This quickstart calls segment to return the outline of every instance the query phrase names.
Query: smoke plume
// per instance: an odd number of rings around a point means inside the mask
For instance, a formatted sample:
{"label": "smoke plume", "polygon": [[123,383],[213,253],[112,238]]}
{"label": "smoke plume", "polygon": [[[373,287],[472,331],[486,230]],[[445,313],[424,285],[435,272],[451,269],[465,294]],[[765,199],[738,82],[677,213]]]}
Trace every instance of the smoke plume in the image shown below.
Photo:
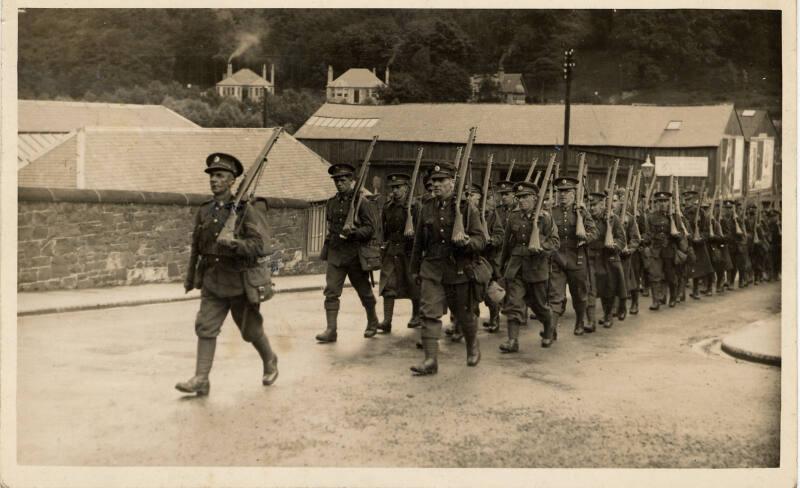
{"label": "smoke plume", "polygon": [[258,45],[260,42],[260,37],[256,34],[249,32],[239,32],[236,37],[238,44],[235,50],[229,57],[227,62],[230,63],[232,59],[236,58],[244,53],[252,47]]}

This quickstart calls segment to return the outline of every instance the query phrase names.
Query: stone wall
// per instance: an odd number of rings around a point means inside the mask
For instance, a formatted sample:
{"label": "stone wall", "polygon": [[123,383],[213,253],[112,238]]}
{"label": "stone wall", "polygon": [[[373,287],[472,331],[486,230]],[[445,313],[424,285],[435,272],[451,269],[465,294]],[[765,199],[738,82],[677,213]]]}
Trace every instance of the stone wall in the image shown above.
{"label": "stone wall", "polygon": [[[81,288],[138,284],[150,282],[179,282],[184,279],[189,255],[193,218],[199,204],[208,200],[209,195],[35,188],[19,187],[18,203],[18,291]],[[277,274],[298,274],[322,272],[325,263],[306,257],[306,202],[286,199],[268,199],[273,272]]]}

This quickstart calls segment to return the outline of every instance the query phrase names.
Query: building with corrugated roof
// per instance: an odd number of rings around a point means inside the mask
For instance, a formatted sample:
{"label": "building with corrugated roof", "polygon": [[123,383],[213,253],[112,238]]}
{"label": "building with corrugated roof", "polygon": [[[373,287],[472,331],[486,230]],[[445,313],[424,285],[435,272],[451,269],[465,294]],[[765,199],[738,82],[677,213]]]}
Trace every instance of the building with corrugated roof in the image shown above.
{"label": "building with corrugated roof", "polygon": [[495,84],[497,92],[501,99],[502,103],[513,104],[525,104],[528,92],[521,73],[507,73],[501,68],[497,73],[490,75],[474,75],[470,77],[471,91],[472,89],[471,101],[478,101],[481,84],[487,79]]}
{"label": "building with corrugated roof", "polygon": [[246,68],[241,69],[234,73],[233,72],[232,64],[229,63],[227,73],[223,80],[216,84],[216,89],[218,94],[223,97],[233,97],[240,101],[248,100],[261,101],[266,93],[275,94],[275,70],[274,65],[271,65],[270,79],[267,79],[266,65],[262,65],[262,77],[251,70]]}
{"label": "building with corrugated roof", "polygon": [[[479,128],[472,155],[474,170],[482,172],[489,155],[494,154],[493,182],[504,178],[512,160],[516,161],[513,177],[521,180],[534,157],[543,166],[550,154],[561,149],[563,143],[564,105],[549,105],[467,104],[411,104],[368,106],[324,104],[294,136],[331,163],[360,161],[374,135],[380,136],[372,155],[372,172],[381,176],[401,168],[411,170],[418,146],[424,147],[423,160],[427,163],[454,159],[457,149],[465,144],[470,127]],[[744,168],[744,137],[732,104],[701,106],[638,106],[577,104],[571,106],[571,120],[569,160],[560,164],[561,174],[577,171],[577,154],[584,151],[590,168],[589,186],[593,190],[615,159],[620,159],[619,182],[623,184],[629,166],[639,168],[649,154],[659,175],[674,174],[679,176],[683,188],[698,186],[706,176],[711,185],[721,184],[725,195],[742,195]]]}
{"label": "building with corrugated roof", "polygon": [[69,137],[74,136],[76,130],[86,126],[131,127],[198,128],[199,126],[175,112],[161,105],[146,105],[37,100],[18,100],[18,168],[22,168],[45,153],[66,141]]}
{"label": "building with corrugated roof", "polygon": [[737,113],[742,129],[745,142],[744,152],[746,163],[745,168],[748,193],[761,194],[780,194],[778,179],[781,173],[779,134],[766,110],[748,109],[738,109]]}
{"label": "building with corrugated roof", "polygon": [[333,66],[328,66],[328,79],[326,87],[327,100],[329,103],[348,104],[377,104],[377,94],[379,89],[388,85],[389,79],[389,71],[388,66],[385,72],[385,82],[380,80],[376,75],[374,68],[372,71],[360,68],[352,68],[348,70],[336,79],[333,76]]}

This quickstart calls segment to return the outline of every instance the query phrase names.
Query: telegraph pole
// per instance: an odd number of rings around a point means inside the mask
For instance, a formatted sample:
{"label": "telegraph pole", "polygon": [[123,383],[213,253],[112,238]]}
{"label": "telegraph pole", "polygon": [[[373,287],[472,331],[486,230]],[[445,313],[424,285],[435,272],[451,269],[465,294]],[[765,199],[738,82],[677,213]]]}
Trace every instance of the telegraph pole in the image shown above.
{"label": "telegraph pole", "polygon": [[573,49],[564,50],[564,55],[563,70],[565,82],[565,107],[564,130],[563,155],[562,160],[564,163],[564,171],[567,171],[568,165],[569,140],[570,118],[570,94],[572,71],[575,65],[573,58],[574,53]]}

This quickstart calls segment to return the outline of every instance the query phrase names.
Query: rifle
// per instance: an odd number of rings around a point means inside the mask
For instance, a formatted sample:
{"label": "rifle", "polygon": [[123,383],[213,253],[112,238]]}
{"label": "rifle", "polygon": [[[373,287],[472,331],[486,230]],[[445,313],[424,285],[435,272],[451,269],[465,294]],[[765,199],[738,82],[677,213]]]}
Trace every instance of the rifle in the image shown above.
{"label": "rifle", "polygon": [[618,169],[620,160],[619,159],[615,159],[611,175],[611,178],[606,189],[607,192],[611,192],[612,188],[616,188],[616,182]]}
{"label": "rifle", "polygon": [[[669,209],[670,231],[670,235],[677,238],[680,234],[676,225],[674,216],[675,210],[675,201],[674,197],[669,200]],[[674,175],[670,175],[670,181],[669,179],[670,188],[674,190]]]}
{"label": "rifle", "polygon": [[532,176],[533,172],[538,160],[538,158],[534,158],[524,180],[525,182],[529,182]]}
{"label": "rifle", "polygon": [[455,209],[455,218],[453,230],[451,238],[453,242],[461,242],[468,238],[465,232],[463,217],[460,207],[463,195],[466,176],[469,164],[470,155],[476,135],[477,128],[473,126],[470,130],[466,147],[462,156],[457,175],[458,179],[456,192]]}
{"label": "rifle", "polygon": [[640,187],[642,174],[641,170],[639,170],[635,178],[633,198],[633,216],[632,216],[634,225],[633,230],[633,235],[637,238],[641,238],[640,230],[638,226],[638,203],[640,191]]}
{"label": "rifle", "polygon": [[[266,165],[268,155],[283,131],[282,127],[275,128],[270,137],[256,158],[253,164],[248,170],[244,178],[240,183],[236,191],[232,209],[224,225],[217,238],[217,243],[224,240],[231,241],[235,239],[235,231],[238,230],[237,221],[237,210],[243,200],[247,200],[247,193],[250,192],[250,200],[254,197],[258,181]],[[246,205],[242,213],[247,211]]]}
{"label": "rifle", "polygon": [[613,166],[609,165],[606,175],[604,186],[604,190],[608,190],[611,179],[612,167]]}
{"label": "rifle", "polygon": [[543,176],[543,172],[539,172],[534,179],[533,183],[538,186],[542,176]]}
{"label": "rifle", "polygon": [[[614,244],[612,223],[613,209],[612,204],[613,198],[613,194],[616,188],[616,183],[613,178],[610,182],[611,186],[607,189],[605,217],[606,223],[606,231],[605,235],[604,246],[608,248],[613,248]],[[616,173],[616,166],[618,160],[615,163],[615,168],[614,173]]]}
{"label": "rifle", "polygon": [[[630,189],[633,176],[633,167],[629,166],[626,182],[625,191],[621,211],[620,220],[622,224],[623,234],[625,237],[626,249],[627,247],[627,232],[625,229],[625,222],[627,218],[627,212],[629,191],[629,187]],[[608,196],[613,197],[613,193]]]}
{"label": "rifle", "polygon": [[486,216],[486,205],[488,197],[489,187],[494,154],[490,154],[487,162],[487,166],[482,187],[482,194],[480,204],[480,211],[481,223],[486,241],[489,242],[491,237],[488,227]]}
{"label": "rifle", "polygon": [[543,181],[543,185],[539,190],[537,201],[537,205],[534,213],[532,227],[532,231],[528,246],[528,250],[534,252],[538,252],[542,251],[541,242],[540,242],[538,221],[542,208],[544,199],[547,189],[545,185],[549,178],[552,172],[556,157],[556,153],[553,153],[548,162]]}
{"label": "rifle", "polygon": [[742,228],[739,223],[738,218],[738,214],[737,214],[735,202],[734,201],[733,210],[733,217],[735,225],[735,233],[738,237],[739,236],[744,234],[746,236],[743,231]]}
{"label": "rifle", "polygon": [[680,224],[683,235],[688,236],[689,234],[686,228],[684,223],[682,210],[680,206],[680,194],[678,178],[675,178],[674,196],[676,213]]}
{"label": "rifle", "polygon": [[365,155],[364,161],[359,169],[358,178],[354,187],[353,196],[350,202],[349,209],[343,227],[343,231],[351,231],[354,229],[358,219],[357,217],[362,199],[361,194],[365,184],[371,155],[378,138],[378,136],[373,136],[372,140]]}
{"label": "rifle", "polygon": [[712,198],[711,202],[709,216],[708,214],[709,220],[709,238],[715,238],[714,226],[713,219],[714,221],[714,216],[715,204],[718,191],[718,188],[715,188]]}
{"label": "rifle", "polygon": [[515,159],[512,159],[508,170],[506,176],[506,181],[510,181],[512,174],[513,169],[515,164]]}
{"label": "rifle", "polygon": [[423,147],[419,146],[415,163],[412,175],[411,184],[406,201],[406,212],[407,212],[404,232],[404,236],[409,238],[414,236],[414,225],[412,215],[412,203],[418,177],[423,151]]}
{"label": "rifle", "polygon": [[579,155],[578,182],[578,186],[576,192],[575,206],[576,216],[576,238],[580,241],[586,241],[586,232],[584,224],[582,212],[580,211],[583,207],[583,201],[585,189],[585,181],[584,172],[586,171],[585,162],[585,158],[586,154],[582,152]]}
{"label": "rifle", "polygon": [[705,181],[703,181],[701,189],[701,200],[698,201],[696,208],[696,212],[694,222],[694,232],[693,241],[700,241],[702,238],[699,227],[701,206],[700,206],[703,200],[705,200],[706,194],[705,185]]}
{"label": "rifle", "polygon": [[759,244],[760,242],[759,236],[758,232],[760,223],[760,211],[761,207],[760,194],[757,199],[757,206],[753,234],[754,235],[753,240],[754,244]]}

